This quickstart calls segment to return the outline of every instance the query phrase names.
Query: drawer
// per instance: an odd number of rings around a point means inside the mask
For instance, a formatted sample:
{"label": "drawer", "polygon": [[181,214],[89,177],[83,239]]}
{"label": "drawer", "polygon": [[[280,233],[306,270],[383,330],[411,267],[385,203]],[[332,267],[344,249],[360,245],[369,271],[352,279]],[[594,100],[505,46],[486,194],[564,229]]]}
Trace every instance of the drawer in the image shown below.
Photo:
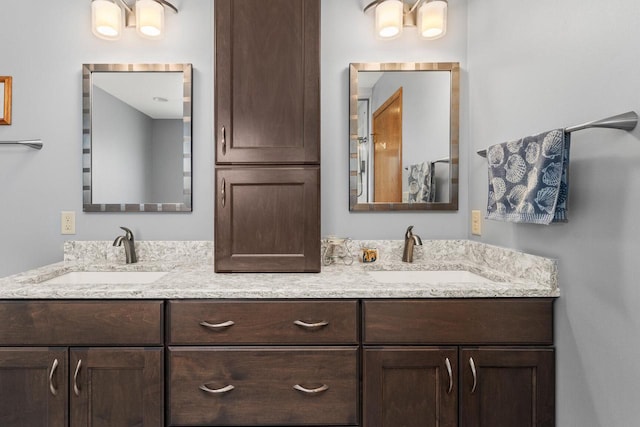
{"label": "drawer", "polygon": [[315,348],[309,347],[169,347],[169,377],[168,399],[170,424],[178,426],[193,426],[300,425],[356,425],[358,421],[359,395],[358,364],[358,352],[356,346]]}
{"label": "drawer", "polygon": [[363,302],[363,344],[526,344],[551,345],[553,341],[553,299],[524,298],[512,299],[499,299],[412,300],[369,300]]}
{"label": "drawer", "polygon": [[170,301],[168,306],[169,324],[168,340],[170,344],[206,345],[217,344],[358,344],[358,302],[354,300],[344,301]]}
{"label": "drawer", "polygon": [[0,345],[13,345],[17,346],[34,345],[163,345],[163,301],[136,301],[123,301],[0,301]]}

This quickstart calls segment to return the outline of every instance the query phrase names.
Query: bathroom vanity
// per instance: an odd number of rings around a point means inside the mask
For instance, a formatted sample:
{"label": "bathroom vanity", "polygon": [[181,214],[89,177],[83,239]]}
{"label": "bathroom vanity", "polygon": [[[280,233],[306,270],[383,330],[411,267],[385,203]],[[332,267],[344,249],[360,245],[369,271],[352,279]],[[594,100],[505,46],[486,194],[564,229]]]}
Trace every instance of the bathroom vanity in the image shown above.
{"label": "bathroom vanity", "polygon": [[[144,425],[144,426],[372,426],[423,425],[443,426],[554,425],[555,377],[553,348],[553,301],[558,295],[555,261],[467,241],[427,242],[417,250],[415,264],[397,265],[397,247],[378,243],[380,262],[373,265],[329,265],[319,274],[215,274],[210,260],[200,265],[162,258],[161,254],[178,253],[190,260],[188,245],[154,251],[150,242],[138,242],[139,264],[125,265],[113,260],[117,253],[109,242],[73,242],[66,245],[66,261],[0,280],[0,425]],[[113,272],[167,271],[169,273],[151,283],[99,284],[101,272],[106,279]],[[49,283],[48,281],[74,270],[96,272],[93,283]],[[430,282],[413,283],[415,277],[433,277]],[[397,284],[380,272],[398,274]],[[426,271],[451,274],[419,275]],[[204,241],[194,250],[202,254]],[[99,261],[91,255],[100,251]]]}

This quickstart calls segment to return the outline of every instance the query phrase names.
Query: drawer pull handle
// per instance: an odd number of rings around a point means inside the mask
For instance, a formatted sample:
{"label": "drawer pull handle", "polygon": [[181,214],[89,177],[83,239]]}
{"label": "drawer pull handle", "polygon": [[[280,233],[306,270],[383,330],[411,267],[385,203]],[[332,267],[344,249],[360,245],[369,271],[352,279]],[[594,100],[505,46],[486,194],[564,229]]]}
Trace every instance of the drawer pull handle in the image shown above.
{"label": "drawer pull handle", "polygon": [[321,393],[329,389],[329,386],[325,385],[323,385],[317,388],[311,389],[306,388],[298,384],[297,384],[293,386],[294,389],[307,394],[316,394]]}
{"label": "drawer pull handle", "polygon": [[475,363],[472,357],[470,357],[469,362],[470,367],[473,375],[473,384],[471,392],[472,395],[475,391],[477,386],[477,372],[476,368]]}
{"label": "drawer pull handle", "polygon": [[53,362],[49,376],[49,387],[50,391],[53,396],[57,396],[58,391],[56,386],[54,385],[53,378],[59,364],[57,357]]}
{"label": "drawer pull handle", "polygon": [[222,207],[224,208],[226,204],[226,181],[223,177],[221,187],[221,199]]}
{"label": "drawer pull handle", "polygon": [[447,392],[447,394],[450,394],[452,390],[453,386],[453,380],[452,367],[449,358],[445,358],[445,363],[447,370],[449,378],[449,386]]}
{"label": "drawer pull handle", "polygon": [[226,328],[233,326],[236,323],[232,321],[221,322],[223,323],[212,324],[205,321],[201,321],[203,322],[200,322],[200,325],[207,328],[215,330],[218,330]]}
{"label": "drawer pull handle", "polygon": [[204,384],[200,386],[199,385],[199,389],[208,393],[213,394],[221,394],[229,392],[235,388],[233,385],[228,385],[224,387],[217,389],[211,389]]}
{"label": "drawer pull handle", "polygon": [[220,137],[221,135],[222,153],[223,155],[226,154],[226,130],[225,126],[222,126],[221,128]]}
{"label": "drawer pull handle", "polygon": [[79,359],[76,366],[73,378],[73,387],[74,393],[76,396],[80,396],[80,390],[78,386],[77,380],[81,367],[82,363],[82,359]]}
{"label": "drawer pull handle", "polygon": [[315,323],[309,323],[299,320],[297,320],[293,322],[293,323],[298,326],[308,329],[314,329],[324,327],[330,324],[326,321],[323,321]]}

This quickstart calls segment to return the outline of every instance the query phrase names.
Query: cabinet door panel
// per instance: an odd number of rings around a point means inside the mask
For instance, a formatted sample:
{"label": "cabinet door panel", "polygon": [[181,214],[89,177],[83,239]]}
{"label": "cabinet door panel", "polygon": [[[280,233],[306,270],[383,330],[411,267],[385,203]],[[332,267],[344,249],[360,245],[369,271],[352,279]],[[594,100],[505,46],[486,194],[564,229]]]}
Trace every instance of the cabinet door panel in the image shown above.
{"label": "cabinet door panel", "polygon": [[320,0],[219,0],[215,3],[216,25],[216,95],[215,116],[217,132],[216,163],[319,163],[319,64]]}
{"label": "cabinet door panel", "polygon": [[463,382],[461,386],[461,427],[553,427],[555,423],[555,367],[553,349],[479,348],[481,349],[462,349],[461,354],[461,374]]}
{"label": "cabinet door panel", "polygon": [[[238,347],[234,348],[216,347],[169,347],[169,421],[172,426],[249,426],[356,425],[358,421],[358,373],[357,366],[358,352],[356,347]],[[297,389],[295,385],[306,388],[307,392]]]}
{"label": "cabinet door panel", "polygon": [[70,379],[71,427],[91,427],[132,426],[154,427],[163,425],[163,350],[159,348],[89,348],[87,349],[72,349],[70,359]]}
{"label": "cabinet door panel", "polygon": [[68,362],[66,348],[0,348],[0,426],[33,427],[66,427],[68,414],[67,407],[67,370]]}
{"label": "cabinet door panel", "polygon": [[319,166],[304,167],[258,168],[249,167],[229,169],[216,168],[216,186],[218,193],[216,197],[215,240],[215,267],[218,272],[248,271],[299,272],[320,272]]}
{"label": "cabinet door panel", "polygon": [[[453,347],[443,348],[409,348],[400,349],[364,348],[363,399],[364,425],[368,427],[457,427],[457,349]],[[451,370],[450,376],[447,364],[448,359]]]}

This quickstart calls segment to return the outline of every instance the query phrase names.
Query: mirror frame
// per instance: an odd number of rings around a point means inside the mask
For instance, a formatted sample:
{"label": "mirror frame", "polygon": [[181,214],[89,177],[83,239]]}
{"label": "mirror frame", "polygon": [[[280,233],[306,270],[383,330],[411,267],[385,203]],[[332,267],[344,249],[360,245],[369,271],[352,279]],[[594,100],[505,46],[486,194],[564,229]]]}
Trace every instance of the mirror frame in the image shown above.
{"label": "mirror frame", "polygon": [[[350,63],[349,68],[350,83],[349,108],[349,132],[350,136],[349,147],[349,211],[413,211],[417,210],[436,211],[458,211],[459,175],[459,116],[460,80],[460,66],[458,62],[424,63],[406,62],[408,63]],[[449,190],[450,198],[449,202],[417,203],[392,203],[386,202],[358,203],[357,180],[358,134],[358,71],[449,71],[451,75],[450,118],[450,135]]]}
{"label": "mirror frame", "polygon": [[[83,64],[82,70],[83,86],[83,137],[82,150],[83,178],[83,212],[192,212],[192,65],[176,63],[173,64]],[[118,204],[114,203],[98,204],[92,203],[92,175],[91,170],[92,158],[91,135],[92,137],[91,114],[92,84],[91,75],[96,72],[183,72],[183,201],[176,203],[126,203]]]}

